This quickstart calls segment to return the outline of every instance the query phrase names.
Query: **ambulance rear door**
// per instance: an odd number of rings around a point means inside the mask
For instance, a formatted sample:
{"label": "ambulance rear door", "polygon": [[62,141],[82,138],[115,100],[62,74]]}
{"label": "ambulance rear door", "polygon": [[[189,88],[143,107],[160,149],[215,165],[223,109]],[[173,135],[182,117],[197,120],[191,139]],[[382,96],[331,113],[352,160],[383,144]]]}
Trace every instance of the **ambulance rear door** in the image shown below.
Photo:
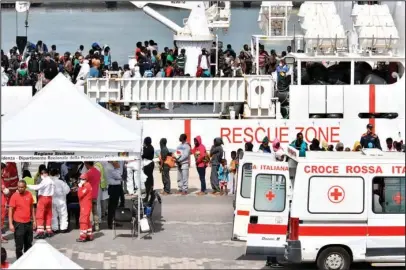
{"label": "ambulance rear door", "polygon": [[251,206],[251,188],[252,166],[252,161],[243,159],[239,165],[238,172],[237,185],[235,199],[234,217],[233,224],[232,240],[246,241],[248,221],[249,221],[249,213]]}
{"label": "ambulance rear door", "polygon": [[253,164],[252,169],[251,198],[253,197],[250,212],[246,248],[246,255],[283,256],[288,229],[288,223],[292,185],[289,176],[288,162],[269,162],[265,165]]}

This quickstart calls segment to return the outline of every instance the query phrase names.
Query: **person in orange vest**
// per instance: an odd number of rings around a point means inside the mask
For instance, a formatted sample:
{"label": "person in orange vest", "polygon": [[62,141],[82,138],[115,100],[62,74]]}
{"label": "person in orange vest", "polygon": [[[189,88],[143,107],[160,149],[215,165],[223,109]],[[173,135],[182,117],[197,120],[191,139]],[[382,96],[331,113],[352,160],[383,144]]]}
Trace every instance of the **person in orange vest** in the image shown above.
{"label": "person in orange vest", "polygon": [[92,211],[92,187],[88,180],[88,175],[85,173],[80,176],[81,181],[80,181],[78,190],[77,192],[79,201],[80,211],[79,223],[80,225],[80,237],[75,241],[80,242],[85,242],[93,240],[92,225],[90,219],[90,215]]}

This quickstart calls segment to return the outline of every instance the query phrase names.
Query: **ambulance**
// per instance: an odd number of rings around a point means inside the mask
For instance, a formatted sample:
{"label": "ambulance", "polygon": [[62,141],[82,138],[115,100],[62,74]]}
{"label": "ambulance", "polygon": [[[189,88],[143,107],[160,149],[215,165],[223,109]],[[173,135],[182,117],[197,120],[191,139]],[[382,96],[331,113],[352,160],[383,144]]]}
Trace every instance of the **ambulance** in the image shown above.
{"label": "ambulance", "polygon": [[237,175],[236,188],[236,192],[234,202],[234,214],[233,225],[232,240],[242,241],[246,241],[247,237],[247,229],[249,221],[249,215],[252,204],[251,193],[252,163],[256,165],[254,166],[266,165],[271,162],[275,162],[275,159],[272,154],[251,152],[245,152],[243,158],[240,160]]}
{"label": "ambulance", "polygon": [[247,235],[246,254],[260,254],[277,257],[282,255],[290,263],[316,262],[319,269],[349,269],[351,262],[386,263],[405,262],[405,153],[393,152],[385,152],[375,149],[370,149],[359,152],[307,152],[304,158],[300,158],[296,149],[288,147],[289,162],[280,162],[276,166],[274,161],[267,166],[252,164],[251,205]]}

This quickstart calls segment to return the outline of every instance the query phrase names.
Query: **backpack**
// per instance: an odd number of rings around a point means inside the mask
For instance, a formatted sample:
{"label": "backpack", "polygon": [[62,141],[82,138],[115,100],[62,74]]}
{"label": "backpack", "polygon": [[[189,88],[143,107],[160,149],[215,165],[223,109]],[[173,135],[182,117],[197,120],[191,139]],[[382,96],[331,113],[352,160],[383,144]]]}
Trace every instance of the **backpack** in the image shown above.
{"label": "backpack", "polygon": [[[170,168],[174,168],[176,163],[176,159],[171,155],[169,155],[166,157],[166,161],[165,159],[164,164],[168,165]],[[159,155],[159,158],[161,162],[162,160],[161,155]]]}

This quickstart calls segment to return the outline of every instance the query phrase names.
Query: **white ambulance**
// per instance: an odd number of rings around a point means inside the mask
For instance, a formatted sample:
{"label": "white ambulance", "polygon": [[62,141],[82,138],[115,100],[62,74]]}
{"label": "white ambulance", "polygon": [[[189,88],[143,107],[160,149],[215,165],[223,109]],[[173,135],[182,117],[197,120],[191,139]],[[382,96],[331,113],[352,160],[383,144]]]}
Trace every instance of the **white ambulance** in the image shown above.
{"label": "white ambulance", "polygon": [[236,187],[236,192],[234,202],[234,216],[233,225],[232,240],[243,241],[247,241],[247,229],[249,221],[249,214],[252,206],[251,191],[252,168],[252,164],[255,164],[255,166],[267,165],[271,162],[275,162],[275,158],[272,154],[251,152],[245,152],[242,159],[240,160],[239,165],[237,176]]}
{"label": "white ambulance", "polygon": [[289,167],[283,162],[278,166],[273,165],[252,167],[252,205],[250,212],[247,240],[247,253],[264,254],[270,256],[279,256],[283,253],[286,260],[293,263],[316,262],[319,269],[349,269],[349,265],[353,262],[388,263],[405,261],[405,153],[391,152],[386,153],[376,149],[372,149],[361,152],[307,152],[305,158],[299,158],[296,150],[289,146],[288,153],[290,157]]}

